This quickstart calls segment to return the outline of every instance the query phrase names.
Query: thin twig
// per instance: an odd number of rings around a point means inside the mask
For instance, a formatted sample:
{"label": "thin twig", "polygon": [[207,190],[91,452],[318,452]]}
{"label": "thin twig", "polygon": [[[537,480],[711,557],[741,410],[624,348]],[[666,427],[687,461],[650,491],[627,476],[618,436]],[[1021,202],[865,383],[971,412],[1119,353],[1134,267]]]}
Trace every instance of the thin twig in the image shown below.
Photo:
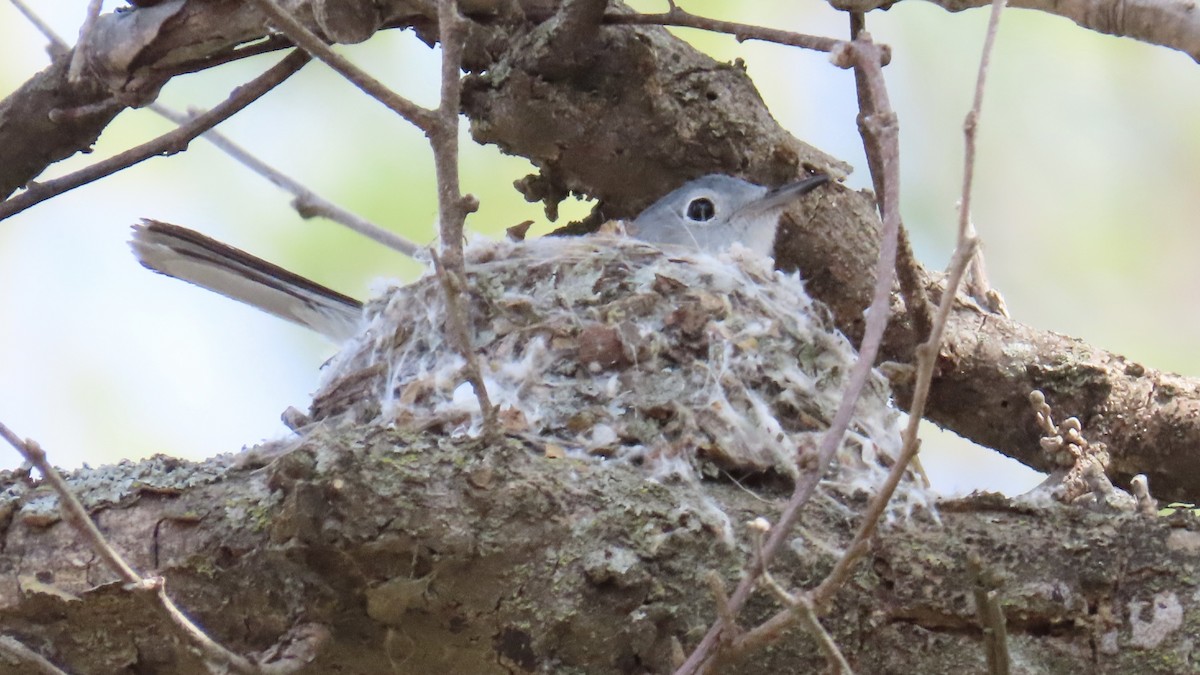
{"label": "thin twig", "polygon": [[817,639],[818,644],[832,672],[841,675],[853,675],[853,671],[848,662],[835,641],[821,623],[813,604],[807,594],[801,593],[796,596],[795,611],[809,630]]}
{"label": "thin twig", "polygon": [[[767,587],[780,601],[783,605],[790,608],[795,606],[797,599],[796,595],[790,592],[779,583],[770,572],[769,568],[763,568],[759,582]],[[763,537],[770,528],[760,529],[753,530],[751,534],[756,554],[760,559],[764,557],[762,551]]]}
{"label": "thin twig", "polygon": [[[733,639],[725,649],[724,655],[730,658],[735,658],[740,654],[756,650],[774,642],[788,629],[794,624],[797,616],[792,607],[780,611],[754,628]],[[816,611],[822,608],[824,603],[819,601],[818,589],[804,594]],[[839,583],[845,580],[852,568],[846,567],[831,572],[827,579],[837,579]],[[863,543],[850,550],[846,556],[856,559],[867,552],[869,544]]]}
{"label": "thin twig", "polygon": [[[873,497],[850,547],[828,576],[814,592],[814,599],[819,606],[830,600],[866,549],[866,545],[909,464],[919,449],[918,430],[927,401],[940,344],[965,271],[971,260],[977,243],[966,223],[964,207],[960,213],[957,245],[950,262],[946,285],[927,340],[917,348],[916,381],[907,425],[902,435],[903,447],[882,487]],[[980,65],[973,105],[963,129],[967,137],[964,164],[963,205],[968,204],[975,159],[974,140],[990,56],[999,19],[1005,0],[995,0]]]}
{"label": "thin twig", "polygon": [[294,43],[284,35],[273,35],[248,44],[242,44],[214,53],[200,56],[194,59],[166,65],[160,70],[155,71],[165,80],[181,75],[190,74],[214,68],[218,66],[254,56],[294,48]]}
{"label": "thin twig", "polygon": [[464,20],[459,13],[456,0],[440,0],[438,5],[439,39],[442,49],[440,102],[427,131],[433,153],[438,188],[440,256],[434,258],[447,300],[447,329],[454,344],[465,361],[464,374],[473,389],[480,406],[485,436],[493,436],[497,430],[497,419],[472,344],[470,324],[466,306],[459,302],[460,295],[468,293],[463,247],[464,228],[467,215],[478,208],[477,200],[461,193],[458,162],[458,130],[461,105],[461,70],[462,48],[465,37]]}
{"label": "thin twig", "polygon": [[717,613],[731,631],[736,634],[738,629],[736,618],[729,612],[728,601],[728,595],[725,589],[724,583],[719,574],[711,570],[705,575],[714,599]]}
{"label": "thin twig", "polygon": [[336,53],[318,36],[306,27],[273,0],[252,0],[253,4],[270,19],[271,23],[303,50],[326,64],[361,90],[382,103],[396,113],[428,134],[432,126],[433,112],[414,103],[396,93],[342,56]]}
{"label": "thin twig", "polygon": [[482,412],[485,434],[491,435],[496,430],[496,416],[471,344],[466,308],[459,303],[457,295],[464,292],[467,279],[463,259],[462,238],[466,215],[477,208],[477,201],[461,194],[458,172],[458,117],[460,112],[462,43],[464,38],[463,20],[454,1],[443,0],[438,4],[439,38],[442,47],[441,94],[438,108],[431,111],[403,98],[332,50],[318,37],[272,0],[253,0],[256,6],[286,35],[307,52],[321,60],[358,87],[425,132],[433,152],[438,186],[439,226],[442,254],[433,258],[447,298],[447,328],[451,340],[465,361],[464,374],[474,391]]}
{"label": "thin twig", "polygon": [[[970,211],[975,163],[977,127],[992,53],[998,28],[999,19],[1008,0],[993,0],[991,12],[982,52],[972,106],[964,122],[964,167],[959,216],[958,237],[960,241],[972,238]],[[947,293],[952,294],[948,286]]]}
{"label": "thin twig", "polygon": [[[898,280],[906,311],[911,318],[915,335],[928,335],[932,322],[932,308],[921,279],[921,267],[915,258],[901,219],[898,253],[896,263]],[[865,71],[856,68],[854,72],[858,109],[857,122],[864,145],[864,152],[873,186],[878,211],[881,215],[888,206],[884,203],[883,168],[880,164],[883,153],[873,135],[864,128],[865,116],[875,108],[867,83]],[[850,12],[850,29],[851,39],[855,39],[865,28],[865,16],[859,12]]]}
{"label": "thin twig", "polygon": [[16,8],[49,42],[48,52],[52,58],[58,58],[71,50],[68,44],[54,31],[52,27],[39,16],[21,0],[9,0]]}
{"label": "thin twig", "polygon": [[102,8],[102,0],[89,0],[86,15],[80,29],[79,34],[68,69],[67,77],[68,81],[74,83],[79,81],[81,76],[83,67],[92,33]]}
{"label": "thin twig", "polygon": [[[787,609],[780,613],[787,616],[786,620],[778,626],[759,626],[744,636],[735,636],[724,655],[732,656],[757,642],[764,644],[778,635],[781,629],[792,622],[793,617],[798,617],[817,641],[831,672],[837,675],[853,675],[853,670],[832,637],[820,622],[817,612],[811,597],[807,592],[792,593],[785,589],[770,573],[769,569],[763,569],[760,582],[767,586]],[[761,558],[762,536],[765,532],[761,526],[752,531],[755,546]]]}
{"label": "thin twig", "polygon": [[82,505],[74,496],[57,470],[49,464],[45,453],[37,443],[31,440],[23,440],[0,421],[0,436],[11,445],[31,464],[40,471],[44,478],[59,495],[65,518],[81,533],[96,552],[122,581],[131,584],[142,584],[142,578],[108,543]]}
{"label": "thin twig", "polygon": [[[891,110],[881,72],[884,49],[871,41],[864,32],[858,40],[835,49],[835,64],[873,69],[867,83],[879,108],[865,121],[869,130],[878,135],[884,152],[881,166],[886,175],[882,185],[888,210],[883,213],[880,251],[875,270],[876,281],[858,357],[851,369],[843,396],[829,428],[822,437],[814,464],[797,481],[790,499],[766,542],[730,598],[730,610],[736,614],[748,599],[758,578],[788,537],[803,507],[811,497],[841,444],[860,394],[872,370],[890,316],[890,302],[899,227],[899,153],[895,114]],[[708,672],[724,627],[721,620],[714,623],[686,662],[676,671],[677,675]]]}
{"label": "thin twig", "polygon": [[[325,199],[297,181],[259,159],[216,130],[210,129],[201,136],[227,154],[282,189],[295,196],[292,205],[303,218],[310,218],[316,216],[327,218],[392,249],[413,257],[422,249],[411,241],[344,209]],[[155,102],[147,108],[182,127],[191,122],[194,116],[179,113]]]}
{"label": "thin twig", "polygon": [[824,52],[831,52],[841,41],[836,39],[802,34],[793,32],[740,23],[709,18],[692,14],[671,3],[669,12],[654,14],[626,13],[608,13],[603,16],[603,23],[613,25],[654,25],[686,27],[733,35],[738,41],[757,40]]}
{"label": "thin twig", "polygon": [[[489,437],[495,434],[497,421],[495,410],[491,403],[472,344],[467,316],[467,311],[460,301],[461,297],[466,293],[465,283],[466,277],[448,266],[437,252],[431,250],[431,257],[446,299],[446,329],[451,343],[465,362],[463,369],[464,378],[470,383],[477,398],[483,420],[484,434]],[[463,269],[461,258],[459,269]]]}
{"label": "thin twig", "polygon": [[165,580],[160,577],[148,579],[146,586],[154,591],[160,607],[171,620],[200,651],[211,661],[230,668],[235,672],[247,675],[257,675],[261,672],[258,667],[245,658],[229,650],[210,637],[187,617],[166,593]]}
{"label": "thin twig", "polygon": [[44,657],[34,651],[13,637],[6,635],[0,635],[0,651],[26,664],[36,667],[38,672],[44,675],[69,675],[66,671],[59,668]]}
{"label": "thin twig", "polygon": [[25,191],[0,203],[0,221],[51,198],[100,179],[153,157],[178,153],[185,149],[190,141],[241,110],[298,71],[310,58],[306,53],[297,50],[289,54],[274,66],[247,84],[237,87],[226,100],[195,118],[188,124],[80,170],[49,181],[29,185]]}
{"label": "thin twig", "polygon": [[972,581],[972,591],[976,607],[976,616],[983,633],[989,675],[1009,675],[1011,667],[1011,660],[1007,644],[1006,618],[1000,604],[997,590],[998,580],[984,568],[982,559],[976,551],[968,554],[967,565],[968,574]]}
{"label": "thin twig", "polygon": [[438,14],[442,51],[440,103],[435,115],[435,123],[428,131],[433,152],[438,189],[439,215],[439,232],[444,258],[452,269],[462,266],[464,225],[467,215],[478,208],[475,198],[462,195],[458,167],[458,132],[461,103],[461,65],[464,31],[456,0],[439,0]]}
{"label": "thin twig", "polygon": [[250,661],[228,650],[208,636],[197,626],[191,622],[165,593],[164,582],[161,577],[146,578],[140,575],[109,543],[59,473],[48,461],[46,454],[35,441],[22,439],[0,421],[0,437],[10,444],[31,464],[37,469],[56,492],[65,518],[85,539],[94,551],[118,577],[134,590],[155,592],[160,608],[206,657],[237,672],[252,675],[259,671]]}

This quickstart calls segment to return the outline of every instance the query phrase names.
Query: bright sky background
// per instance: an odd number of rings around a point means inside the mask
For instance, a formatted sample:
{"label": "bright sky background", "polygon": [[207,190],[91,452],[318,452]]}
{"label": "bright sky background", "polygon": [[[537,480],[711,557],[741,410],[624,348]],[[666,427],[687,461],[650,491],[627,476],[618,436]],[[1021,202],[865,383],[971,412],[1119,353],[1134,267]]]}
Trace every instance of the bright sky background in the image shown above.
{"label": "bright sky background", "polygon": [[[201,459],[287,433],[277,417],[289,404],[304,409],[331,346],[300,328],[140,268],[127,249],[128,226],[144,216],[190,226],[361,298],[378,277],[412,277],[418,269],[402,257],[327,222],[302,220],[288,207],[288,196],[200,140],[186,154],[153,160],[0,223],[0,421],[41,442],[57,465],[99,464],[163,453]],[[1196,173],[1200,152],[1200,67],[1180,53],[1086,32],[1065,19],[1014,9],[1005,15],[983,114],[974,220],[984,240],[992,282],[1005,296],[1015,319],[1078,337],[1156,368],[1200,375],[1200,317],[1193,307],[1200,290]],[[430,154],[420,133],[316,64],[219,128],[259,156],[342,205],[425,244],[434,237],[435,187]],[[943,267],[951,249],[961,172],[961,122],[970,100],[987,10],[950,14],[928,3],[905,2],[867,19],[874,38],[894,48],[886,75],[901,122],[904,214],[920,258],[931,267]],[[742,58],[778,120],[799,137],[855,165],[852,186],[869,185],[856,128],[852,75],[829,65],[825,55],[683,30],[680,34],[720,60]],[[474,231],[496,233],[524,219],[545,220],[510,187],[530,169],[528,162],[464,143],[463,188],[479,197],[484,207],[467,222]],[[1017,493],[1035,484],[1037,476],[992,452],[971,447],[948,434],[929,434],[922,457],[937,487],[949,493],[983,487]],[[437,54],[406,33],[392,32],[344,51],[401,92],[425,104],[434,103]],[[680,1],[697,13],[832,36],[844,36],[846,19],[821,1],[744,3]],[[43,40],[8,3],[0,2],[0,95],[6,95],[48,63]],[[280,57],[273,55],[174,80],[159,99],[174,108],[210,107]],[[104,134],[94,153],[54,166],[44,178],[56,176],[163,132],[170,126],[147,111],[127,111]],[[61,35],[73,41],[86,3],[35,3]],[[15,451],[2,447],[0,469],[20,464]],[[666,3],[642,1],[639,8],[660,12]]]}

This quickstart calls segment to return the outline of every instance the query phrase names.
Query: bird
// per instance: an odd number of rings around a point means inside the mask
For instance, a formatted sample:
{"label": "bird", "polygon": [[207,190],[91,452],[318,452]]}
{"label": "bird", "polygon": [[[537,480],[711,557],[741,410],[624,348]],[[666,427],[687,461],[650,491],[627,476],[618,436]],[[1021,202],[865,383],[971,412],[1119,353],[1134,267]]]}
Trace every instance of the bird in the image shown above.
{"label": "bird", "polygon": [[[134,227],[130,245],[138,261],[146,268],[217,293],[312,330],[339,344],[356,335],[362,326],[363,303],[253,255],[182,226],[146,218]],[[738,244],[758,255],[772,256],[779,214],[796,199],[830,180],[825,174],[816,174],[772,189],[729,175],[711,174],[690,181],[660,198],[625,225],[628,233],[639,240],[668,249],[682,249],[715,254]]]}
{"label": "bird", "polygon": [[771,189],[728,175],[712,174],[688,182],[659,199],[640,213],[630,224],[628,230],[634,237],[653,244],[683,247],[716,254],[736,243],[762,256],[772,257],[779,214],[796,199],[827,182],[829,176],[818,174]]}

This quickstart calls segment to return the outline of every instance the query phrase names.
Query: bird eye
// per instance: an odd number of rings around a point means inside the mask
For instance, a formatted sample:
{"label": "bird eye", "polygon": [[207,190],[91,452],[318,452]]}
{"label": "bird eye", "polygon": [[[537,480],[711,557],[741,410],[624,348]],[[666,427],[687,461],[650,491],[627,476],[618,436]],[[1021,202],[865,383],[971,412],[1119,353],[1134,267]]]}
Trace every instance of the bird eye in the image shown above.
{"label": "bird eye", "polygon": [[686,217],[690,220],[698,222],[704,222],[712,219],[715,215],[715,207],[713,203],[710,199],[701,197],[692,200],[688,203],[686,211]]}

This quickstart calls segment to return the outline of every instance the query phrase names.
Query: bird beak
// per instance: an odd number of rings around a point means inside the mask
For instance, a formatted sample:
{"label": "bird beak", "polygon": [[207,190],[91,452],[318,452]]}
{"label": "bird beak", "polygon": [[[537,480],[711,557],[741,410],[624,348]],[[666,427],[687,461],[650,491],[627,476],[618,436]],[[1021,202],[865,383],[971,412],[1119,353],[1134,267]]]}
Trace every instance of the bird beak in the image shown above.
{"label": "bird beak", "polygon": [[830,181],[828,176],[824,174],[817,174],[770,190],[758,200],[745,206],[746,211],[762,213],[780,209],[788,205],[797,198]]}

